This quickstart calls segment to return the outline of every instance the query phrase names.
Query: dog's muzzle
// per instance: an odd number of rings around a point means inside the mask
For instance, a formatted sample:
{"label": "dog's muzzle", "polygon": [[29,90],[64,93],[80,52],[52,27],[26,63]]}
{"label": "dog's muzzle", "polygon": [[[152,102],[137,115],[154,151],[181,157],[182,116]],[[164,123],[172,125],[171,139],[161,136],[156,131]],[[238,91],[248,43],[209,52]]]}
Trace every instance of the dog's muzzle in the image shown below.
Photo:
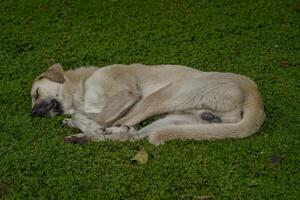
{"label": "dog's muzzle", "polygon": [[62,114],[63,112],[62,105],[57,100],[53,99],[49,102],[43,101],[35,105],[34,106],[32,109],[32,116],[35,117],[37,116],[42,117],[50,117],[58,114]]}

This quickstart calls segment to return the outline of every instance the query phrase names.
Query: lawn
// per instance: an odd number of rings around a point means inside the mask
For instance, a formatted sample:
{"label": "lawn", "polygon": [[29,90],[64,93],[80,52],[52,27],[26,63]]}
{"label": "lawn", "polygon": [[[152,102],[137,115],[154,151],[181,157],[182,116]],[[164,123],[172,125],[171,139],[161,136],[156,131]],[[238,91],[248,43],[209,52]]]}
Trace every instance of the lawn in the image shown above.
{"label": "lawn", "polygon": [[[33,0],[23,1],[1,0],[0,5],[0,176],[0,198],[9,199],[281,199],[300,199],[300,111],[299,107],[300,93],[300,2],[296,0],[212,0],[187,1],[175,0],[154,1],[150,0],[93,0],[89,1],[53,0]],[[244,74],[256,81],[263,96],[267,117],[262,129],[251,137],[241,140],[205,141],[175,140],[158,147],[153,146],[145,140],[134,142],[106,142],[75,145],[64,143],[65,136],[78,132],[62,127],[63,116],[49,119],[31,117],[31,104],[30,93],[31,85],[35,77],[49,66],[58,62],[66,69],[72,69],[80,66],[95,65],[99,67],[115,63],[176,64],[186,65],[205,71],[220,71]],[[130,160],[142,147],[150,154],[147,164],[139,164]]]}

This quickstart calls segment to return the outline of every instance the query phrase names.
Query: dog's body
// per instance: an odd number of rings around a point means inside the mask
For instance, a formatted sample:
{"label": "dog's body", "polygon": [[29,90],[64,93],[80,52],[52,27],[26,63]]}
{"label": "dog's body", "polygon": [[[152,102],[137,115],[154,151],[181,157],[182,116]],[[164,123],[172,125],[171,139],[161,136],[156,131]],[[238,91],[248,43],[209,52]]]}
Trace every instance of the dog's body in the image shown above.
{"label": "dog's body", "polygon": [[[64,112],[72,114],[72,119],[65,119],[64,124],[79,129],[84,133],[65,138],[69,142],[96,141],[107,139],[119,140],[138,139],[148,136],[151,143],[158,145],[168,140],[179,138],[200,140],[205,139],[243,138],[257,131],[261,126],[265,117],[262,99],[255,83],[245,76],[230,73],[202,72],[188,67],[176,65],[165,65],[147,66],[142,64],[124,65],[115,65],[99,68],[93,67],[81,68],[64,72],[61,66],[56,64],[40,75],[34,83],[32,89],[34,115],[51,115]],[[131,127],[146,119],[164,114],[164,117],[137,131]]]}

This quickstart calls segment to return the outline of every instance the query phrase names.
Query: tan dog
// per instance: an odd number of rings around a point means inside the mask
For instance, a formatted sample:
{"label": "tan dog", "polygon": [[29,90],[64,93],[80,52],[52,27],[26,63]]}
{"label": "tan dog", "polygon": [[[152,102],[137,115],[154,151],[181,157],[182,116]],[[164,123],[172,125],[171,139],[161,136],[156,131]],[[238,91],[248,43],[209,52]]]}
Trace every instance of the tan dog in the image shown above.
{"label": "tan dog", "polygon": [[[64,113],[72,114],[72,118],[62,121],[68,126],[80,129],[83,133],[66,137],[66,141],[74,143],[81,143],[87,141],[101,141],[106,139],[119,140],[131,140],[140,139],[148,136],[150,142],[156,145],[162,144],[166,141],[179,138],[184,139],[207,140],[230,138],[244,138],[254,133],[262,126],[265,116],[262,99],[255,82],[244,76],[230,73],[202,72],[192,68],[176,65],[159,65],[147,66],[142,64],[122,65],[115,65],[99,68],[93,67],[81,68],[64,72],[61,64],[55,64],[37,78],[33,84],[31,92],[32,98],[32,116],[51,116]],[[133,126],[151,117],[161,117],[142,129],[136,131]]]}

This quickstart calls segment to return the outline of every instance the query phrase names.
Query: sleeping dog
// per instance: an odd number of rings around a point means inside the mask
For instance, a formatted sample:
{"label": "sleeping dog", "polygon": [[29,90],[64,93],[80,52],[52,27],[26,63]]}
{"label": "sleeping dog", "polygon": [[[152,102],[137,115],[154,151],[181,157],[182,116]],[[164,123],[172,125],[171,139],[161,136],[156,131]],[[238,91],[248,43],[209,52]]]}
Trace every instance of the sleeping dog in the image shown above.
{"label": "sleeping dog", "polygon": [[[189,67],[177,65],[145,65],[141,64],[123,65],[117,64],[100,68],[94,67],[84,67],[73,70],[64,71],[60,64],[55,64],[36,78],[32,86],[31,94],[32,98],[32,116],[53,116],[59,114],[72,114],[71,118],[64,119],[63,123],[70,127],[80,129],[82,133],[66,137],[65,141],[73,143],[81,143],[86,141],[119,140],[135,140],[147,137],[152,144],[157,145],[164,144],[167,140],[178,139],[211,140],[229,138],[244,138],[256,132],[264,123],[265,115],[262,98],[255,83],[245,76],[231,73],[203,72]],[[133,127],[146,119],[156,117],[152,123],[138,130]]]}

